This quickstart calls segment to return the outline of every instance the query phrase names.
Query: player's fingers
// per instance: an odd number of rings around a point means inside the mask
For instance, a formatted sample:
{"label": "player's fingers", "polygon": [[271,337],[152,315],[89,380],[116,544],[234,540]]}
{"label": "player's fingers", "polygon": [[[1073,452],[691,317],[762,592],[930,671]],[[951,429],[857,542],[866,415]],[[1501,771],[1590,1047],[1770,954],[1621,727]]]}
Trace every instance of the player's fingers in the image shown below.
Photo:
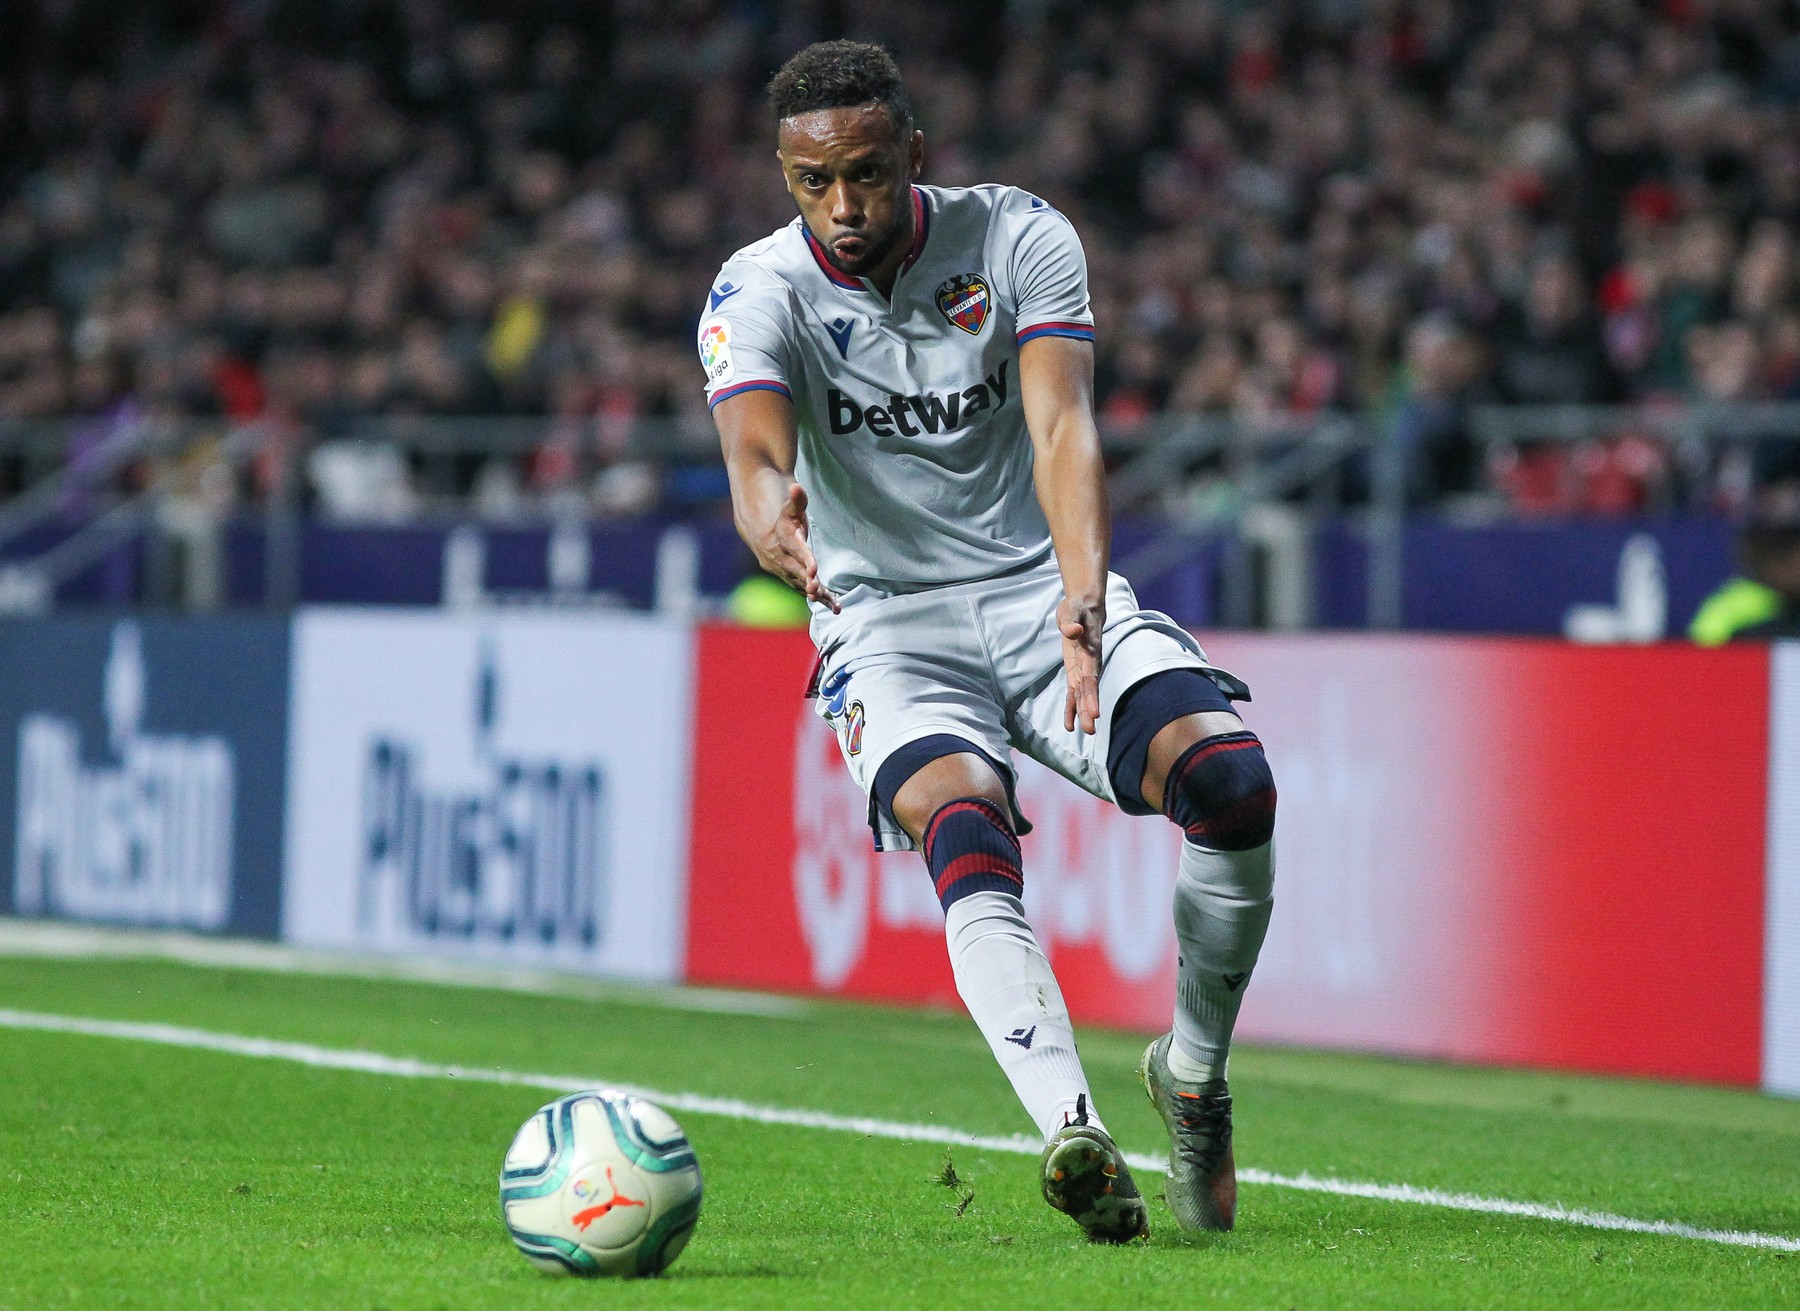
{"label": "player's fingers", "polygon": [[1079,621],[1068,620],[1059,622],[1059,628],[1063,636],[1071,642],[1082,643],[1086,636],[1086,627]]}
{"label": "player's fingers", "polygon": [[806,532],[806,511],[808,500],[804,490],[799,484],[795,483],[790,485],[787,499],[782,508],[782,515],[791,522],[799,533],[804,536]]}
{"label": "player's fingers", "polygon": [[1064,721],[1065,731],[1072,732],[1076,729],[1077,718],[1078,700],[1076,688],[1072,684],[1067,690]]}
{"label": "player's fingers", "polygon": [[804,588],[807,581],[807,563],[799,558],[785,543],[777,542],[773,551],[763,561],[764,567],[770,572],[796,588]]}
{"label": "player's fingers", "polygon": [[837,601],[818,579],[815,572],[809,579],[806,585],[805,590],[808,599],[826,605],[834,614],[841,613],[841,607]]}
{"label": "player's fingers", "polygon": [[803,579],[816,575],[816,560],[806,539],[800,532],[791,529],[776,535],[784,566],[799,572]]}
{"label": "player's fingers", "polygon": [[1099,713],[1098,688],[1100,661],[1097,641],[1091,640],[1084,627],[1079,636],[1070,635],[1065,647],[1065,663],[1068,673],[1073,717],[1078,718],[1083,732],[1090,734],[1095,732]]}

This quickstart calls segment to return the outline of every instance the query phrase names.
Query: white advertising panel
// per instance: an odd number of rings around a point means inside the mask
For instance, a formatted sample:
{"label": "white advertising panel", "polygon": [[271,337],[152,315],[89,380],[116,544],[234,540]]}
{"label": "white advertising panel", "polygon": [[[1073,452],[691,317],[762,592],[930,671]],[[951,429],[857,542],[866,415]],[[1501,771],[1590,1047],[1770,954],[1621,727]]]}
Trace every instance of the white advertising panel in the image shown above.
{"label": "white advertising panel", "polygon": [[283,939],[302,945],[462,956],[655,980],[676,978],[683,955],[692,701],[692,634],[685,626],[637,616],[505,612],[447,613],[324,609],[301,612],[294,626],[286,876],[281,921]]}
{"label": "white advertising panel", "polygon": [[1768,868],[1764,963],[1765,969],[1763,1084],[1768,1091],[1800,1096],[1800,642],[1788,642],[1774,647],[1771,672]]}

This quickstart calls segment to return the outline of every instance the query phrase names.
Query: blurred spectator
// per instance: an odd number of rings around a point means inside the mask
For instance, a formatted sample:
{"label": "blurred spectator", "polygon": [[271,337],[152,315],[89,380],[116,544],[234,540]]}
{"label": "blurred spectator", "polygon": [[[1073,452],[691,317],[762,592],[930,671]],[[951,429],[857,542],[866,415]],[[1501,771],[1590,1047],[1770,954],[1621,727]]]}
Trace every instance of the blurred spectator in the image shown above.
{"label": "blurred spectator", "polygon": [[1523,304],[1510,314],[1501,334],[1494,379],[1499,399],[1518,404],[1551,405],[1595,404],[1615,400],[1617,389],[1589,308],[1587,294],[1574,261],[1563,254],[1546,255],[1533,267]]}
{"label": "blurred spectator", "polygon": [[733,587],[726,600],[726,614],[733,622],[747,627],[767,629],[798,629],[806,627],[810,620],[810,612],[804,597],[779,580],[757,569],[749,573]]}
{"label": "blurred spectator", "polygon": [[1466,332],[1446,315],[1425,316],[1407,333],[1406,370],[1400,402],[1392,424],[1391,439],[1405,468],[1408,499],[1417,504],[1473,490],[1478,464],[1476,449],[1466,426],[1467,408],[1480,375],[1479,354]]}

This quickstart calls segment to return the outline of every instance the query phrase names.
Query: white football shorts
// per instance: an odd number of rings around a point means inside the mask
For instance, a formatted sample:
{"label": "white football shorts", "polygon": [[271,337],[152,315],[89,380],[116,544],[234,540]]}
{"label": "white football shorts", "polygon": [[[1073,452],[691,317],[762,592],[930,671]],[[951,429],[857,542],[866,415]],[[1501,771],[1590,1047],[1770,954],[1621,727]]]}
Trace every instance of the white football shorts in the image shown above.
{"label": "white football shorts", "polygon": [[[1165,614],[1141,609],[1127,580],[1109,573],[1099,692],[1100,716],[1095,734],[1064,729],[1067,683],[1055,610],[1063,595],[1061,577],[1053,561],[1018,574],[860,602],[835,615],[818,610],[810,627],[821,661],[815,676],[817,710],[833,728],[849,769],[869,800],[869,818],[878,850],[911,850],[914,843],[878,806],[872,790],[879,770],[891,753],[920,738],[945,733],[970,741],[1011,774],[1011,750],[1021,751],[1099,798],[1117,802],[1106,768],[1113,712],[1125,690],[1153,674],[1174,668],[1208,669],[1233,686],[1236,680],[1213,669],[1196,640]],[[1031,827],[1014,805],[1020,833]]]}

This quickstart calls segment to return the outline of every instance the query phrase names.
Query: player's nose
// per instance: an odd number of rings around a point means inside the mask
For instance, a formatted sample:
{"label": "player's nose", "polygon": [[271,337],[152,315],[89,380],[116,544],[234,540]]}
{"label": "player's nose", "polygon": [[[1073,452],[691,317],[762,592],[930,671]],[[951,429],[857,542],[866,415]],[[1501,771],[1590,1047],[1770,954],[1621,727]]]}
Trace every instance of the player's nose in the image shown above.
{"label": "player's nose", "polygon": [[830,218],[835,224],[845,227],[860,227],[863,219],[862,209],[853,191],[845,181],[839,181],[832,188],[830,194]]}

